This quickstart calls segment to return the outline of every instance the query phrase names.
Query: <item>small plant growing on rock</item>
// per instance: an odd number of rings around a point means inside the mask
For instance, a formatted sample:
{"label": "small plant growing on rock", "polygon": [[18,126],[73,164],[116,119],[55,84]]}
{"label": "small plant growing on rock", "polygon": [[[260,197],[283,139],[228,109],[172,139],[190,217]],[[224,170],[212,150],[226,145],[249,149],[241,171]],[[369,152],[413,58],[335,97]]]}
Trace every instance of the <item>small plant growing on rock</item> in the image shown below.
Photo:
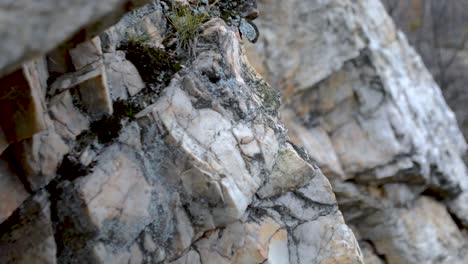
{"label": "small plant growing on rock", "polygon": [[145,44],[151,40],[151,35],[147,33],[141,34],[140,35],[134,34],[128,34],[127,32],[128,36],[128,42],[138,43]]}
{"label": "small plant growing on rock", "polygon": [[113,139],[118,137],[121,129],[122,129],[121,119],[113,115],[114,116],[107,116],[99,120],[92,123],[91,122],[90,128],[93,133],[96,134],[98,139],[99,143],[103,144],[110,143]]}
{"label": "small plant growing on rock", "polygon": [[128,118],[131,122],[134,120],[137,113],[142,110],[139,106],[131,102],[118,99],[113,103],[114,114],[110,116],[106,116],[94,122],[92,122],[90,128],[92,133],[94,133],[97,137],[99,142],[103,144],[110,143],[113,139],[118,137],[122,128],[122,124],[121,120],[124,118]]}
{"label": "small plant growing on rock", "polygon": [[135,104],[131,102],[120,99],[118,99],[113,103],[114,115],[118,118],[123,118],[127,117],[131,120],[134,120],[137,113],[141,111],[142,109]]}
{"label": "small plant growing on rock", "polygon": [[196,10],[192,10],[191,6],[174,7],[174,3],[172,3],[172,13],[168,16],[168,20],[174,28],[176,32],[177,44],[177,48],[180,50],[187,51],[190,56],[195,56],[195,48],[200,27],[209,17],[207,13],[203,13]]}

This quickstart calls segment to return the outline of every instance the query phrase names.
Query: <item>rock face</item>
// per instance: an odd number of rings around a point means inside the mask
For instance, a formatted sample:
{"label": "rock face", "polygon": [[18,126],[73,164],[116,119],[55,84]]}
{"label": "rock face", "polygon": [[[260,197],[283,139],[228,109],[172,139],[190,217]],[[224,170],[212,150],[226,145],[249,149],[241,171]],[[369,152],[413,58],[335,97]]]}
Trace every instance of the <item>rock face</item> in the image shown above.
{"label": "rock face", "polygon": [[0,97],[0,110],[3,114],[0,118],[0,152],[3,152],[10,144],[30,137],[37,133],[46,129],[44,113],[44,100],[42,94],[42,89],[45,89],[45,86],[39,78],[39,63],[28,63],[18,70],[0,79],[2,86]]}
{"label": "rock face", "polygon": [[2,222],[6,220],[26,199],[29,195],[25,188],[25,187],[15,173],[13,172],[9,161],[3,157],[0,161],[0,168],[1,172],[0,185],[1,193],[0,197],[2,202],[0,208],[0,221]]}
{"label": "rock face", "polygon": [[[71,15],[58,3],[48,2],[39,7],[26,1],[8,4],[7,8],[26,7],[27,18],[13,31],[2,26],[15,26],[16,17],[8,16],[0,29],[11,53],[1,57],[0,72],[8,72],[33,54],[41,56],[2,78],[8,84],[0,89],[4,102],[0,107],[11,114],[0,117],[0,263],[272,263],[464,263],[468,256],[466,229],[468,221],[466,168],[461,158],[466,149],[466,144],[439,90],[418,57],[392,23],[377,0],[347,1],[260,1],[233,1],[176,1],[181,11],[175,13],[168,1],[154,1],[125,15],[118,23],[101,32],[120,13],[123,1],[69,4]],[[208,15],[190,33],[193,37],[188,41],[170,19],[182,14],[180,21],[196,21],[198,15]],[[241,39],[257,39],[256,29],[250,20],[258,16],[258,9],[263,15],[259,23],[261,35],[256,46],[250,47],[249,55],[258,71],[247,60]],[[45,28],[51,31],[26,48],[17,38],[24,26],[21,38],[34,38]],[[29,32],[32,22],[37,23],[37,32]],[[93,24],[102,15],[110,15],[100,23]],[[285,103],[280,107],[280,91],[280,87]],[[22,91],[17,100],[11,92]],[[257,73],[264,73],[271,86]],[[247,23],[252,35],[245,35]],[[60,25],[62,16],[69,19]]]}
{"label": "rock face", "polygon": [[0,45],[0,50],[4,51],[0,60],[0,74],[3,75],[14,70],[20,66],[23,61],[31,59],[47,52],[71,37],[75,34],[79,41],[98,33],[115,23],[129,8],[145,4],[150,1],[140,0],[117,0],[95,1],[89,0],[81,1],[77,0],[64,2],[59,0],[50,0],[38,2],[31,0],[22,0],[20,1],[3,1],[0,4],[0,11],[2,14],[2,22],[0,28],[0,35],[3,40]]}
{"label": "rock face", "polygon": [[448,104],[456,115],[458,123],[465,137],[468,137],[468,117],[465,107],[468,97],[465,92],[468,82],[468,78],[465,73],[468,71],[468,40],[466,32],[468,12],[468,2],[464,1],[411,0],[409,1],[387,0],[383,2],[394,19],[396,26],[406,33],[410,43],[414,46],[433,75],[435,80],[440,85],[445,98]]}
{"label": "rock face", "polygon": [[249,59],[272,86],[281,88],[285,97],[282,115],[293,142],[304,147],[332,181],[339,205],[347,222],[355,227],[368,263],[464,263],[468,258],[466,228],[468,175],[462,158],[466,150],[466,143],[458,127],[453,113],[447,106],[439,89],[418,56],[408,44],[403,34],[397,31],[380,2],[375,0],[353,1],[265,1],[258,2],[262,15],[257,23],[262,34],[256,45],[249,47]]}
{"label": "rock face", "polygon": [[51,216],[50,205],[47,193],[43,192],[38,192],[23,204],[16,213],[8,221],[3,223],[2,227],[6,225],[11,225],[11,229],[7,232],[2,233],[0,237],[0,258],[3,263],[56,263],[55,259],[55,255],[57,251],[57,247],[55,242]]}
{"label": "rock face", "polygon": [[[244,54],[237,28],[228,26],[222,19],[214,17],[200,25],[194,56],[186,58],[182,67],[177,65],[171,49],[161,44],[170,28],[163,13],[166,5],[157,1],[127,15],[118,23],[99,36],[77,45],[65,43],[41,60],[50,62],[44,74],[51,74],[49,79],[38,73],[38,80],[23,86],[28,90],[40,86],[37,96],[28,96],[40,103],[41,109],[27,112],[42,117],[43,127],[23,138],[15,138],[0,159],[1,200],[0,205],[0,263],[312,263],[363,263],[362,253],[352,230],[346,225],[329,181],[300,148],[289,141],[285,128],[278,120],[279,96],[250,65]],[[142,36],[151,35],[147,41],[129,39],[128,32]],[[146,65],[159,66],[163,63],[168,69],[148,69]],[[12,78],[12,87],[28,78]],[[142,60],[133,59],[136,53]]]}

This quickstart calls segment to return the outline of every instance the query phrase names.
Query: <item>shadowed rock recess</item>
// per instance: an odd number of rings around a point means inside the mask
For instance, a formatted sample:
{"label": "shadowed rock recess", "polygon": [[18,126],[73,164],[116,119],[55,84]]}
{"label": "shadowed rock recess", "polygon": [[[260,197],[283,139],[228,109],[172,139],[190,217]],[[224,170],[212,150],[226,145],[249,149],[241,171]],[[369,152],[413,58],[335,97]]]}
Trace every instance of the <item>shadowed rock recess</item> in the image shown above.
{"label": "shadowed rock recess", "polygon": [[[0,52],[0,221],[0,263],[170,263],[174,264],[263,263],[278,264],[333,263],[464,263],[468,256],[468,179],[462,158],[466,144],[437,86],[402,34],[397,32],[378,0],[346,1],[259,1],[247,0],[225,1],[46,1],[40,4],[30,0],[0,2],[2,42]],[[243,47],[248,40],[258,43],[248,45],[248,59]],[[284,104],[280,107],[280,94],[284,95]]]}

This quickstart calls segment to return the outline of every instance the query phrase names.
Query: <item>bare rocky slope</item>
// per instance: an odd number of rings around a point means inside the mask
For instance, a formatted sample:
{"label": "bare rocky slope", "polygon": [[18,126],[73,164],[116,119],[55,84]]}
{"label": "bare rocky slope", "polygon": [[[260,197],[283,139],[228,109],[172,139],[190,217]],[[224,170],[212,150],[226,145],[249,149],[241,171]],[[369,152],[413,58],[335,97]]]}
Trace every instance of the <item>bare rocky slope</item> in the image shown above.
{"label": "bare rocky slope", "polygon": [[384,3],[389,11],[390,15],[394,18],[395,24],[406,33],[409,41],[415,48],[421,56],[426,65],[435,78],[434,78],[441,88],[445,98],[448,104],[455,114],[459,125],[465,137],[468,137],[468,113],[466,110],[466,102],[468,102],[468,95],[465,91],[468,84],[468,77],[466,73],[468,70],[468,1],[463,1],[451,0],[447,1],[427,0],[385,0]]}
{"label": "bare rocky slope", "polygon": [[418,56],[408,44],[404,34],[398,32],[380,2],[373,0],[351,1],[271,1],[264,0],[258,2],[262,14],[257,23],[262,34],[257,44],[248,48],[250,61],[272,86],[282,88],[284,96],[282,118],[294,143],[302,145],[331,181],[340,207],[348,224],[354,227],[367,263],[465,263],[467,259],[468,176],[462,159],[466,149],[466,143],[457,125],[453,112],[447,107],[440,90]]}
{"label": "bare rocky slope", "polygon": [[462,158],[467,147],[453,115],[421,61],[387,16],[379,1],[260,1],[259,41],[244,52],[245,41],[257,39],[256,27],[250,22],[258,14],[255,1],[188,1],[132,1],[50,1],[39,6],[33,1],[24,0],[0,4],[0,16],[8,22],[0,24],[0,34],[7,40],[1,43],[0,139],[0,263],[370,263],[463,263],[467,256],[468,209],[466,203],[468,180]]}
{"label": "bare rocky slope", "polygon": [[[155,1],[126,15],[115,25],[96,37],[81,43],[75,39],[24,65],[18,70],[2,78],[2,109],[10,115],[3,115],[1,127],[4,137],[1,162],[0,263],[304,263],[317,262],[340,263],[362,263],[362,255],[353,233],[345,223],[328,179],[288,140],[285,128],[278,120],[279,95],[249,66],[240,43],[239,26],[228,27],[216,14],[215,5],[201,26],[192,43],[182,43],[184,35],[170,28],[179,19],[194,19],[194,11],[187,8],[173,9],[166,3]],[[225,3],[223,11],[248,16],[238,7]],[[187,44],[193,52],[179,52]]]}

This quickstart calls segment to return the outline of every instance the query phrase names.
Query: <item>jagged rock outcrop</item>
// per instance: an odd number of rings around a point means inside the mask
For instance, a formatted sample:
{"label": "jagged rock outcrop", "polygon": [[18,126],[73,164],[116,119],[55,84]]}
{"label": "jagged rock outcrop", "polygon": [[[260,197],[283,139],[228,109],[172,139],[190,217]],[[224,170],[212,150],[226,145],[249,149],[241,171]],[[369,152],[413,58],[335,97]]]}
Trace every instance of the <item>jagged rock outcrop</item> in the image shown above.
{"label": "jagged rock outcrop", "polygon": [[466,143],[457,126],[454,114],[447,106],[440,91],[419,57],[408,44],[404,35],[398,31],[378,0],[347,1],[271,1],[258,1],[262,15],[257,23],[262,34],[257,43],[249,48],[249,59],[272,86],[281,88],[285,97],[282,116],[293,142],[303,146],[331,180],[346,222],[355,226],[367,263],[464,263],[468,257],[467,214],[468,175],[462,158],[466,150]]}
{"label": "jagged rock outcrop", "polygon": [[[363,263],[361,251],[352,231],[345,223],[329,181],[300,148],[289,142],[286,131],[278,119],[279,95],[251,67],[244,54],[237,26],[230,27],[220,18],[212,17],[199,28],[193,56],[180,60],[165,40],[174,36],[167,21],[167,4],[156,1],[126,15],[122,20],[99,36],[77,45],[64,44],[37,61],[49,61],[45,71],[41,63],[32,64],[38,78],[12,78],[12,91],[18,81],[28,81],[27,88],[40,87],[34,96],[27,95],[41,109],[27,112],[36,114],[43,127],[31,131],[26,138],[15,138],[3,153],[0,162],[0,263]],[[147,38],[130,39],[130,33]],[[27,50],[15,58],[29,57]],[[83,23],[91,22],[89,17],[84,17]],[[6,128],[18,129],[16,124]]]}
{"label": "jagged rock outcrop", "polygon": [[[462,157],[466,150],[466,143],[436,84],[403,35],[397,31],[378,0],[274,1],[244,1],[175,1],[176,8],[168,1],[154,1],[125,15],[117,24],[109,27],[123,11],[133,6],[120,1],[82,2],[77,6],[48,2],[39,7],[27,1],[13,2],[4,7],[28,14],[23,23],[17,23],[17,17],[8,15],[0,30],[5,39],[0,66],[1,80],[0,96],[2,115],[0,124],[0,263],[365,263],[464,263],[468,256],[468,178]],[[249,63],[242,47],[242,40],[259,41],[248,49],[249,58],[256,70]],[[176,26],[192,20],[194,30],[182,35]],[[260,34],[251,20],[259,14]],[[37,31],[31,32],[31,23],[37,23]],[[280,109],[279,91],[285,98]],[[130,1],[139,5],[148,1]]]}
{"label": "jagged rock outcrop", "polygon": [[0,26],[0,35],[2,40],[0,48],[3,52],[0,61],[0,74],[3,75],[14,70],[27,60],[33,59],[49,51],[73,36],[80,42],[100,32],[113,24],[126,12],[135,7],[151,2],[147,0],[115,0],[95,1],[91,0],[79,1],[71,1],[49,0],[40,2],[27,0],[19,1],[1,1],[0,8],[2,15],[2,22]]}

